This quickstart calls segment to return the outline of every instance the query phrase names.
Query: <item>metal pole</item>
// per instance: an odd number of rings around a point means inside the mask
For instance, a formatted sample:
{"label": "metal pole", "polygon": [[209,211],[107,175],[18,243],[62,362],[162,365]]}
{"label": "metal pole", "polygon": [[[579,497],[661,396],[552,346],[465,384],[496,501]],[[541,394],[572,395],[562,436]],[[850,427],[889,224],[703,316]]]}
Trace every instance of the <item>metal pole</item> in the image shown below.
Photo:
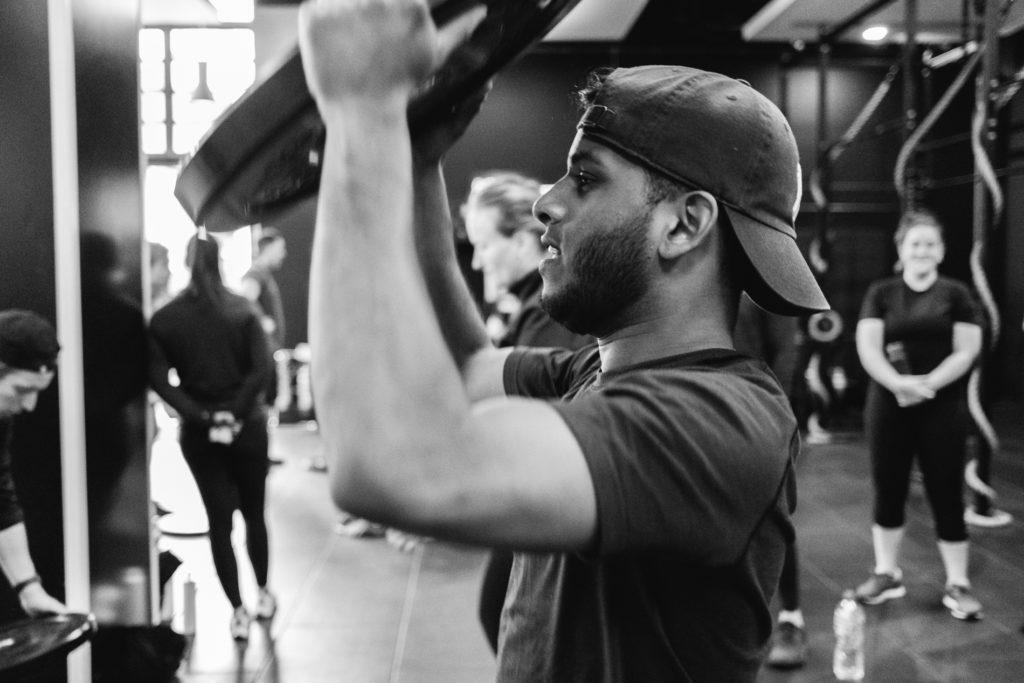
{"label": "metal pole", "polygon": [[818,166],[821,191],[825,198],[824,202],[818,209],[816,218],[817,232],[817,238],[821,243],[821,249],[825,249],[828,225],[828,201],[830,190],[831,171],[828,155],[829,140],[828,117],[828,80],[830,61],[831,44],[821,41],[818,46],[818,101],[816,161]]}
{"label": "metal pole", "polygon": [[[917,0],[904,0],[905,16],[904,20],[906,36],[902,54],[904,121],[903,139],[904,143],[913,132],[917,125]],[[916,165],[916,155],[913,155],[906,168],[906,189],[903,210],[916,208],[919,201],[919,175]]]}
{"label": "metal pole", "polygon": [[[981,133],[980,147],[984,155],[989,156],[992,150],[993,114],[991,103],[991,95],[993,83],[997,76],[999,39],[998,35],[999,7],[993,0],[988,0],[981,5],[984,13],[982,42],[985,47],[981,69],[976,78],[975,106],[984,110],[984,121]],[[979,266],[984,271],[986,261],[985,248],[991,217],[989,195],[982,173],[982,160],[976,151],[974,159],[975,178],[973,192],[973,235]],[[993,456],[993,446],[985,439],[979,439],[976,455],[978,478],[986,484],[990,482],[991,461]],[[983,346],[976,370],[978,374],[979,396],[984,394],[984,371],[994,340]],[[987,496],[975,494],[975,511],[983,515],[992,515],[992,502]],[[984,400],[979,397],[979,402],[984,406]],[[994,334],[994,329],[989,329],[990,334]]]}

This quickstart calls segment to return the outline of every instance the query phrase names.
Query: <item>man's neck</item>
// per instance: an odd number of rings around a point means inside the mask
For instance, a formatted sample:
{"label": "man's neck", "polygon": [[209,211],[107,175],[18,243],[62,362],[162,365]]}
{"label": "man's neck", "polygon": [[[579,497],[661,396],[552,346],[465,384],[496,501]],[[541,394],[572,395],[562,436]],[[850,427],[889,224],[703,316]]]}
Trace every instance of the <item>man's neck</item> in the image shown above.
{"label": "man's neck", "polygon": [[621,328],[598,340],[602,371],[609,371],[658,359],[713,348],[733,349],[734,345],[731,329],[724,321],[717,322],[706,317],[693,317],[677,314],[644,320]]}

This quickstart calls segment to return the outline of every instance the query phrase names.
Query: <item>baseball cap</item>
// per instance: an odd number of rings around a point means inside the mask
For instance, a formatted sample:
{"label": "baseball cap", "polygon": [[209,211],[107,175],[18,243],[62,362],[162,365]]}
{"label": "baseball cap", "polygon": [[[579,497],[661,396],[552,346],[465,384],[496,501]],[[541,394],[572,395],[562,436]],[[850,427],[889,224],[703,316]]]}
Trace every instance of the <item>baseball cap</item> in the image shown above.
{"label": "baseball cap", "polygon": [[11,309],[0,312],[0,362],[10,367],[37,372],[54,369],[60,348],[53,325],[37,314],[28,310]]}
{"label": "baseball cap", "polygon": [[829,305],[796,242],[794,222],[801,198],[801,172],[795,139],[788,122],[776,106],[747,83],[719,74],[681,66],[654,65],[615,69],[606,76],[578,125],[585,135],[641,165],[688,186],[714,194],[728,216],[739,243],[752,267],[744,273],[743,288],[759,306],[776,313],[791,315],[829,309]]}

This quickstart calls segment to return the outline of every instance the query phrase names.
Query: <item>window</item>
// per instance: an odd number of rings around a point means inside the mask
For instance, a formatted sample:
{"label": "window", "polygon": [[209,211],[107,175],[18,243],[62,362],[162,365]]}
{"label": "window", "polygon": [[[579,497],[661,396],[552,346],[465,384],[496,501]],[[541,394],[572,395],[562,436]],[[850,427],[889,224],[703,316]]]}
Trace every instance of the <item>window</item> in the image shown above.
{"label": "window", "polygon": [[[217,26],[149,26],[142,29],[139,36],[140,132],[141,147],[147,161],[144,180],[145,238],[168,247],[171,275],[169,290],[177,293],[188,281],[189,275],[184,263],[185,245],[197,229],[174,196],[173,191],[181,163],[195,149],[217,118],[255,83],[255,36],[252,28],[238,23],[253,21],[253,0],[217,0],[211,3],[217,10],[217,20],[236,23]],[[236,288],[252,260],[251,229],[243,228],[233,232],[216,235],[221,247],[224,282]]]}

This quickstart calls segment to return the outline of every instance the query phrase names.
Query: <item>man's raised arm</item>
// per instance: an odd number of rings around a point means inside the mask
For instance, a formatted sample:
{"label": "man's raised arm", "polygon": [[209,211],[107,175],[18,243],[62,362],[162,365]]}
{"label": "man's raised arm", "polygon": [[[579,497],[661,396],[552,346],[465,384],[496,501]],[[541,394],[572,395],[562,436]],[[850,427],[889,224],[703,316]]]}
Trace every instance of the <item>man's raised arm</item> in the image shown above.
{"label": "man's raised arm", "polygon": [[[300,42],[307,79],[327,129],[310,283],[310,332],[315,398],[329,457],[332,493],[345,510],[385,520],[406,515],[407,501],[387,501],[395,491],[411,490],[417,479],[430,481],[435,460],[429,457],[439,440],[448,439],[468,413],[468,403],[458,371],[440,333],[417,261],[412,230],[413,204],[412,159],[406,114],[412,91],[444,60],[446,45],[454,45],[483,15],[479,11],[443,36],[435,32],[424,2],[349,2],[345,0],[319,0],[304,4],[300,13]],[[409,446],[417,442],[425,458],[408,458]]]}
{"label": "man's raised arm", "polygon": [[[593,487],[578,442],[554,409],[545,402],[501,398],[473,411],[458,368],[435,315],[420,266],[413,226],[413,162],[405,112],[412,93],[484,15],[474,10],[437,33],[424,0],[319,0],[304,4],[300,13],[300,42],[307,79],[327,129],[310,280],[310,335],[316,407],[326,449],[332,496],[342,509],[379,522],[448,539],[530,548],[583,547],[592,539],[596,523]],[[466,349],[476,346],[468,326]]]}
{"label": "man's raised arm", "polygon": [[454,246],[452,224],[443,172],[443,160],[446,153],[462,134],[479,110],[489,86],[455,107],[449,120],[435,122],[418,133],[413,142],[414,225],[417,253],[429,295],[446,342],[461,372],[471,400],[503,395],[502,368],[509,351],[493,348],[478,310],[459,267]]}

